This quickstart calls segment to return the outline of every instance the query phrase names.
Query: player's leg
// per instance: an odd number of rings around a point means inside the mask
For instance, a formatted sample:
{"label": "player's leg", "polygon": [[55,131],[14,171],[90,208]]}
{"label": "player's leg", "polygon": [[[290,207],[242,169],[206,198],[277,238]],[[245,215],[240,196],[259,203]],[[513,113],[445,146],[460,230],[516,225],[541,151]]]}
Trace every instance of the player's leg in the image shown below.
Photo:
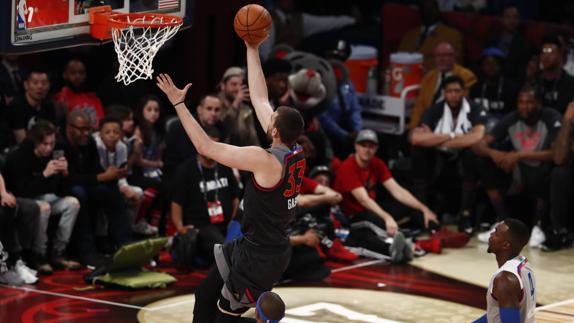
{"label": "player's leg", "polygon": [[215,321],[215,317],[217,310],[217,302],[220,297],[222,288],[224,284],[224,282],[216,266],[213,266],[208,275],[198,287],[195,293],[195,301],[193,323],[211,323]]}

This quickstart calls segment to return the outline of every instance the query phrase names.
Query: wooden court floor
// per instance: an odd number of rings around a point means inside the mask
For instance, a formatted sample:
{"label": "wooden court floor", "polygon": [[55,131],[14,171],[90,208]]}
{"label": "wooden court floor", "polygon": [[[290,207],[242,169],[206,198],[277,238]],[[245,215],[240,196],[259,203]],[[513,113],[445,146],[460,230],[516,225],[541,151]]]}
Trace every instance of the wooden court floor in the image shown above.
{"label": "wooden court floor", "polygon": [[[282,295],[288,306],[286,318],[281,322],[302,323],[334,322],[468,322],[484,314],[486,285],[490,275],[495,269],[494,259],[482,250],[483,246],[471,243],[466,249],[447,250],[441,255],[423,257],[415,261],[413,265],[393,265],[379,261],[361,260],[353,264],[328,262],[334,273],[324,282],[312,284],[280,284],[276,290]],[[193,309],[193,291],[206,275],[206,269],[190,273],[177,272],[167,261],[162,261],[159,269],[174,275],[179,281],[165,289],[149,290],[122,290],[84,284],[82,277],[86,272],[59,272],[43,278],[39,284],[15,288],[0,285],[0,322],[106,322],[191,322]],[[550,277],[554,276],[563,282],[562,288],[550,283],[546,292],[551,295],[552,291],[564,299],[546,303],[537,311],[537,322],[574,322],[574,301],[568,276],[564,271],[574,262],[574,257],[555,255],[562,263],[552,265],[560,267],[555,271],[540,265],[545,263],[536,252],[529,252],[537,270]],[[475,272],[464,274],[464,269],[475,266]],[[441,263],[450,270],[437,270],[437,263]],[[543,284],[538,276],[538,285]]]}

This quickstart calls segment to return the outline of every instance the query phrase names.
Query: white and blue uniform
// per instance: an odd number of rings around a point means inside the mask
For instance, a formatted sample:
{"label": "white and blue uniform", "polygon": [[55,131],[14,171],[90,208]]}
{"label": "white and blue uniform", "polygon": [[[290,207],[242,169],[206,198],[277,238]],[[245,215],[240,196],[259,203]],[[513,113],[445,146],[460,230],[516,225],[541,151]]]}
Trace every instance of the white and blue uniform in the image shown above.
{"label": "white and blue uniform", "polygon": [[536,292],[536,285],[533,272],[528,265],[528,259],[523,256],[518,256],[510,260],[509,260],[495,272],[490,281],[487,294],[487,315],[488,323],[496,323],[501,322],[499,305],[498,300],[492,295],[494,280],[498,275],[498,274],[504,271],[512,273],[518,278],[522,292],[519,308],[521,322],[526,323],[535,322]]}

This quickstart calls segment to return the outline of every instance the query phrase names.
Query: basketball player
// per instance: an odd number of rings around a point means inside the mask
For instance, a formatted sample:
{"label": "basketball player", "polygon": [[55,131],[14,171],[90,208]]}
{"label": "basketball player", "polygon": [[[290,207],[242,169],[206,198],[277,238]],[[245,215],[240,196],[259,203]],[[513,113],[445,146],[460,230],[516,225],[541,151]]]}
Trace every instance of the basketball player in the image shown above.
{"label": "basketball player", "polygon": [[498,322],[507,323],[534,322],[534,313],[536,304],[535,283],[533,272],[527,264],[529,260],[519,254],[529,240],[529,230],[523,222],[512,218],[508,218],[498,224],[489,239],[487,252],[495,254],[499,268],[492,277],[487,293],[487,313],[473,322],[476,323],[494,323]]}
{"label": "basketball player", "polygon": [[254,146],[240,147],[212,141],[189,112],[184,103],[185,95],[192,84],[188,84],[182,89],[177,88],[168,75],[162,74],[157,77],[157,85],[166,95],[175,108],[184,128],[199,153],[229,167],[251,172],[251,179],[246,182],[243,204],[244,213],[242,227],[244,237],[222,246],[217,244],[214,249],[216,265],[196,291],[196,299],[194,311],[194,322],[207,323],[215,321],[220,322],[237,322],[242,314],[250,307],[255,307],[256,300],[263,292],[271,290],[273,286],[280,278],[288,264],[291,252],[287,232],[288,225],[294,219],[297,200],[305,166],[305,160],[300,146],[295,145],[295,141],[302,134],[304,126],[303,118],[297,110],[282,106],[274,112],[269,102],[266,85],[259,58],[259,44],[251,45],[247,44],[248,81],[251,101],[262,128],[266,129],[272,143],[268,150]]}

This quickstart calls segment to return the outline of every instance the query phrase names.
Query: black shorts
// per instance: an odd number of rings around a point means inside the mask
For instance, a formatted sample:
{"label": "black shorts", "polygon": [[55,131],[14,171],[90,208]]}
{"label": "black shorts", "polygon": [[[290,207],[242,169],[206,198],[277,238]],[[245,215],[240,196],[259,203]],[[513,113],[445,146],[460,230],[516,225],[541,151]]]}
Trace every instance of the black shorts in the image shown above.
{"label": "black shorts", "polygon": [[269,247],[267,246],[259,246],[243,238],[231,241],[224,245],[215,245],[214,250],[217,266],[225,284],[222,290],[222,296],[230,302],[231,311],[243,310],[248,307],[254,307],[259,296],[266,291],[270,291],[275,284],[279,281],[289,262],[291,253],[291,249],[290,245]]}

